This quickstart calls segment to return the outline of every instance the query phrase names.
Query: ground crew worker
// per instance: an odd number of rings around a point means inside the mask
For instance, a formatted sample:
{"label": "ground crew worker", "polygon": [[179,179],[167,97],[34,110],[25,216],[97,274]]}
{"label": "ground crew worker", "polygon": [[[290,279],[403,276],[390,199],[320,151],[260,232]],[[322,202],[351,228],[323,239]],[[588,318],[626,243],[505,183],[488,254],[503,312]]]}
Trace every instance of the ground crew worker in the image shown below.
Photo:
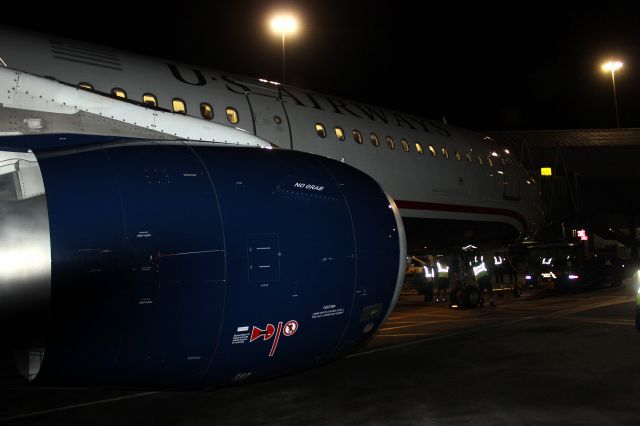
{"label": "ground crew worker", "polygon": [[463,262],[459,255],[454,255],[451,263],[450,272],[450,284],[451,286],[449,294],[449,307],[457,306],[458,302],[457,297],[458,293],[462,287],[462,272]]}
{"label": "ground crew worker", "polygon": [[442,301],[446,300],[446,292],[449,286],[449,268],[442,259],[436,261],[436,282],[437,290],[436,301]]}
{"label": "ground crew worker", "polygon": [[504,261],[503,257],[499,254],[495,253],[497,254],[493,256],[494,265],[493,263],[493,266],[495,274],[495,282],[498,283],[503,283],[504,281]]}
{"label": "ground crew worker", "polygon": [[433,302],[433,297],[435,276],[436,272],[434,263],[433,256],[429,255],[425,266],[423,266],[425,281],[425,285],[424,302]]}
{"label": "ground crew worker", "polygon": [[423,266],[414,273],[412,280],[413,288],[417,290],[419,293],[424,295],[426,291],[427,284],[425,267]]}
{"label": "ground crew worker", "polygon": [[490,306],[494,307],[495,303],[493,299],[493,290],[489,273],[483,260],[478,261],[473,268],[474,275],[476,279],[478,285],[478,289],[480,294],[480,305],[482,306],[484,302],[484,290],[486,289],[489,295],[490,302]]}

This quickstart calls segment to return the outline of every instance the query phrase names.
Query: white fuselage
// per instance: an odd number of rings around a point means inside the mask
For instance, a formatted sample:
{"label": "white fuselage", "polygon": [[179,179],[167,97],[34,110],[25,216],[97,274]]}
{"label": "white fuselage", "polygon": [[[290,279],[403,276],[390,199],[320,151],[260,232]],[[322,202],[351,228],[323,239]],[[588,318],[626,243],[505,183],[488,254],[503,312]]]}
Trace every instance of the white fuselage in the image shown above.
{"label": "white fuselage", "polygon": [[[115,90],[134,101],[155,99],[157,106],[168,110],[186,108],[187,121],[171,120],[167,116],[168,127],[154,131],[189,139],[192,133],[173,130],[201,126],[194,139],[207,140],[208,123],[238,128],[282,148],[304,151],[340,160],[365,172],[378,181],[395,200],[403,218],[497,223],[510,226],[520,238],[532,236],[540,226],[542,218],[537,186],[513,156],[489,139],[453,126],[390,110],[266,81],[229,75],[215,71],[49,36],[0,27],[0,56],[8,68],[74,85],[87,82],[97,93],[110,94]],[[4,119],[0,118],[0,133],[12,134],[46,132],[47,128],[37,129],[24,127],[23,121]],[[132,114],[120,113],[110,118],[122,123],[117,134],[144,135],[131,127],[140,126],[126,119]],[[149,110],[143,106],[128,104],[115,96],[107,100],[118,109],[113,99],[130,109]],[[79,105],[75,112],[96,115],[94,111]],[[85,127],[62,129],[70,133],[92,130]],[[38,109],[34,106],[32,115],[38,119]],[[97,133],[111,133],[101,127]],[[3,108],[11,110],[11,105],[3,103]]]}

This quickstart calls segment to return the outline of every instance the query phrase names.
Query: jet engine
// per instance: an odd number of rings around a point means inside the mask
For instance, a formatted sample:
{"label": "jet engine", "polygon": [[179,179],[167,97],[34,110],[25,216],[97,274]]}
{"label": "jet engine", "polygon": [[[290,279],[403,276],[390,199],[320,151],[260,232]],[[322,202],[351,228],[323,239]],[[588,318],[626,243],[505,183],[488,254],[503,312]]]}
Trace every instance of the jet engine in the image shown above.
{"label": "jet engine", "polygon": [[[105,385],[170,388],[203,387],[260,379],[307,369],[353,350],[374,333],[394,307],[404,276],[405,249],[404,230],[394,203],[373,179],[351,167],[330,159],[300,152],[172,141],[122,140],[55,150],[2,149],[0,153],[0,318],[22,375],[33,383],[64,385]],[[29,146],[29,136],[5,138],[3,145]]]}

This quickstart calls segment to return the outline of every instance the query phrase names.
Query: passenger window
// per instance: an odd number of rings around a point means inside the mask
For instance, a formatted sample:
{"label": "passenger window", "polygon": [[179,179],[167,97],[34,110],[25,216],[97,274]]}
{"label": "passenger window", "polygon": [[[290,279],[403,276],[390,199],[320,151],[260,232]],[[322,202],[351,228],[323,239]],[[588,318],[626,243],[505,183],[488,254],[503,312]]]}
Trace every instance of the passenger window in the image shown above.
{"label": "passenger window", "polygon": [[430,154],[431,152],[432,157],[436,157],[437,155],[437,153],[433,145],[429,145],[428,147]]}
{"label": "passenger window", "polygon": [[239,115],[236,109],[232,107],[227,107],[226,110],[227,118],[229,122],[233,124],[237,124],[239,121]]}
{"label": "passenger window", "polygon": [[483,164],[482,155],[478,154],[477,156],[477,160],[480,166],[484,165]]}
{"label": "passenger window", "polygon": [[213,110],[211,105],[204,102],[200,104],[200,109],[201,115],[204,119],[209,120],[213,120],[214,114],[213,115]]}
{"label": "passenger window", "polygon": [[79,87],[84,89],[93,90],[93,86],[91,84],[84,82],[80,82],[78,85]]}
{"label": "passenger window", "polygon": [[394,150],[395,148],[395,143],[392,137],[388,136],[386,136],[386,143],[389,149]]}
{"label": "passenger window", "polygon": [[455,156],[456,160],[460,161],[461,160],[461,156],[458,150],[455,150]]}
{"label": "passenger window", "polygon": [[373,146],[378,147],[379,147],[380,143],[379,142],[378,136],[374,133],[370,133],[370,140]]}
{"label": "passenger window", "polygon": [[467,159],[469,164],[473,163],[472,162],[472,160],[470,152],[467,152],[465,155],[466,159]]}
{"label": "passenger window", "polygon": [[316,131],[317,135],[321,137],[322,138],[326,138],[327,134],[324,125],[320,123],[316,123],[315,126]]}
{"label": "passenger window", "polygon": [[173,112],[182,114],[186,114],[186,105],[184,101],[178,98],[174,98],[172,102],[172,106]]}
{"label": "passenger window", "polygon": [[124,99],[128,98],[127,97],[126,92],[122,89],[118,88],[114,88],[111,90],[111,94],[116,97]]}
{"label": "passenger window", "polygon": [[423,148],[420,142],[416,142],[415,145],[416,150],[421,156],[424,153]]}
{"label": "passenger window", "polygon": [[354,129],[352,133],[353,133],[353,137],[356,143],[361,144],[363,143],[363,139],[361,133],[356,129]]}
{"label": "passenger window", "polygon": [[143,103],[148,104],[153,106],[157,106],[157,99],[154,94],[146,93],[143,96]]}
{"label": "passenger window", "polygon": [[449,158],[449,153],[447,148],[446,147],[442,147],[441,150],[443,156],[447,159]]}
{"label": "passenger window", "polygon": [[402,147],[405,152],[409,152],[410,149],[409,146],[408,142],[406,140],[402,139],[401,142]]}
{"label": "passenger window", "polygon": [[337,126],[335,128],[335,134],[338,140],[343,141],[345,140],[345,135],[343,129]]}

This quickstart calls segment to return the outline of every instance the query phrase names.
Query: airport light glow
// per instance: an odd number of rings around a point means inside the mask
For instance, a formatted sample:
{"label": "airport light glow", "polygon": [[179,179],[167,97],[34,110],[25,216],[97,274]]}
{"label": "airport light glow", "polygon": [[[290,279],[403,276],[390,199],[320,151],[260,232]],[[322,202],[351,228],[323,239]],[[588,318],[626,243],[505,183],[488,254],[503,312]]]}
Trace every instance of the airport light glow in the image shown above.
{"label": "airport light glow", "polygon": [[618,108],[616,89],[615,80],[615,72],[621,68],[622,68],[623,64],[621,61],[615,60],[611,60],[604,63],[601,68],[603,72],[611,73],[612,84],[614,97],[614,102],[616,117],[616,124],[617,128],[620,128],[620,122]]}
{"label": "airport light glow", "polygon": [[296,19],[291,15],[279,15],[274,17],[271,21],[271,27],[274,32],[278,34],[288,34],[296,32],[298,28],[298,23]]}
{"label": "airport light glow", "polygon": [[619,61],[608,61],[602,65],[602,68],[603,72],[614,72],[623,67],[623,63]]}
{"label": "airport light glow", "polygon": [[285,40],[287,34],[292,34],[298,31],[298,20],[291,14],[280,14],[274,16],[271,21],[271,27],[274,33],[281,35],[282,41],[282,83],[286,83],[286,75],[285,68],[286,70],[285,57]]}

